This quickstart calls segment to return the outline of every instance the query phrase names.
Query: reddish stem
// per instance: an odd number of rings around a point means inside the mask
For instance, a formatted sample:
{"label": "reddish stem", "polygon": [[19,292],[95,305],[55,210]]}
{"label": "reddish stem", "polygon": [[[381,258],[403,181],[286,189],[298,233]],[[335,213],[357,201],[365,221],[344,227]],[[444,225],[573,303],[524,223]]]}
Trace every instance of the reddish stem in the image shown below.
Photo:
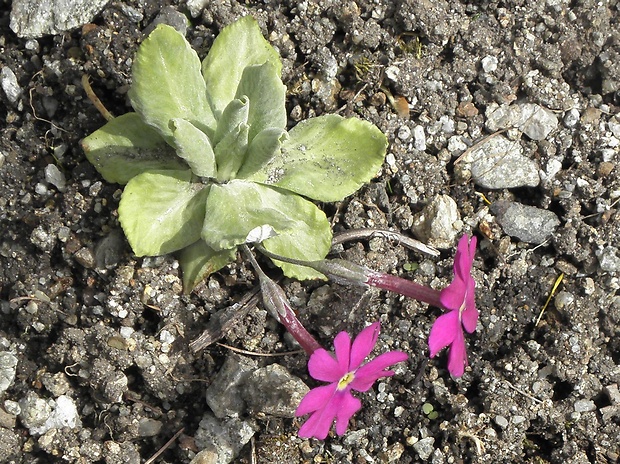
{"label": "reddish stem", "polygon": [[431,288],[414,282],[409,280],[398,277],[369,270],[366,274],[367,279],[366,284],[372,286],[391,291],[413,298],[439,308],[443,308],[440,299],[440,291]]}

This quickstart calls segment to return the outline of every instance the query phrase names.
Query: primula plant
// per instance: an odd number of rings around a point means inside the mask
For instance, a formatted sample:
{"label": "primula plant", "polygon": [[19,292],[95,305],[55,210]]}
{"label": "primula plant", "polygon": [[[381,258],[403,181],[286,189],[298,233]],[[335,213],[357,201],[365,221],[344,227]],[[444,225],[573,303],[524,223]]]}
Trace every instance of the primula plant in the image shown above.
{"label": "primula plant", "polygon": [[[136,256],[152,256],[178,252],[186,291],[190,290],[205,277],[234,260],[238,246],[248,242],[261,241],[264,248],[278,255],[308,261],[321,260],[330,249],[332,234],[325,214],[308,199],[325,202],[338,201],[354,192],[377,173],[384,159],[387,145],[386,137],[372,124],[358,119],[327,115],[305,120],[287,132],[286,89],[281,80],[281,63],[277,52],[264,38],[255,20],[245,16],[221,31],[202,63],[185,38],[172,27],[160,24],[140,46],[133,64],[129,99],[135,111],[115,118],[83,140],[82,145],[88,159],[107,181],[125,185],[118,211],[120,223]],[[275,260],[287,276],[302,279],[323,277],[313,269]]]}

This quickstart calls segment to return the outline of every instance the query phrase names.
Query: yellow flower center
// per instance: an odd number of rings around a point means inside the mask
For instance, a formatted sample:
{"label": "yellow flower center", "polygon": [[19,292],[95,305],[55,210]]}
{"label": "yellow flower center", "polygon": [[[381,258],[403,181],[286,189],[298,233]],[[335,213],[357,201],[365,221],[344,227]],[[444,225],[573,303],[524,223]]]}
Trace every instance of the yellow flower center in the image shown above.
{"label": "yellow flower center", "polygon": [[339,380],[338,385],[338,390],[344,390],[353,380],[355,376],[355,372],[349,372],[346,374]]}

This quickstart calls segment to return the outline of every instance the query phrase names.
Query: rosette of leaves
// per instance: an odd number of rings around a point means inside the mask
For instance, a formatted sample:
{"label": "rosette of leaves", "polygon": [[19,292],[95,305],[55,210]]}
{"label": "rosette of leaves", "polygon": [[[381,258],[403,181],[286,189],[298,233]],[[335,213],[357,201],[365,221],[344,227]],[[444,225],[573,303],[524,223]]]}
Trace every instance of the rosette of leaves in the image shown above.
{"label": "rosette of leaves", "polygon": [[[288,131],[285,103],[286,89],[280,78],[281,64],[278,54],[264,38],[256,21],[246,16],[222,30],[202,63],[184,37],[170,26],[159,25],[140,46],[132,68],[132,85],[128,96],[135,111],[116,117],[83,140],[82,145],[88,159],[107,181],[125,185],[118,211],[120,223],[136,256],[152,256],[178,252],[186,292],[191,290],[203,278],[234,260],[238,246],[250,240],[261,240],[266,249],[278,255],[309,261],[323,259],[331,247],[331,230],[325,215],[310,199],[325,202],[342,200],[374,176],[383,162],[387,145],[386,137],[373,125],[360,119],[328,115],[305,120]],[[323,277],[312,269],[276,261],[286,276],[302,279]]]}

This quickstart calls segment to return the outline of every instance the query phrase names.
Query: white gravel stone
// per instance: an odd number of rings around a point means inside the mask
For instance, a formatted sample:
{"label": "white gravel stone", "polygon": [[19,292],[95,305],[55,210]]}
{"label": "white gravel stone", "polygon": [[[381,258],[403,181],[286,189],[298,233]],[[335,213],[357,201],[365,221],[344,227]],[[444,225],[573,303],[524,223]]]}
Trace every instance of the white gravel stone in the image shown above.
{"label": "white gravel stone", "polygon": [[482,68],[486,73],[490,73],[494,72],[497,68],[498,62],[497,58],[493,56],[485,56],[482,60],[481,62]]}
{"label": "white gravel stone", "polygon": [[399,128],[398,133],[397,135],[400,140],[404,141],[408,141],[411,137],[411,129],[406,125],[404,125]]}
{"label": "white gravel stone", "polygon": [[453,246],[457,235],[460,231],[462,227],[462,223],[456,203],[452,198],[446,195],[437,195],[431,201],[421,212],[414,216],[412,231],[418,239],[434,247],[445,249]]}
{"label": "white gravel stone", "polygon": [[60,192],[64,192],[66,188],[66,180],[65,176],[59,169],[55,164],[48,164],[45,168],[45,178],[47,182],[55,186]]}
{"label": "white gravel stone", "polygon": [[0,352],[0,394],[6,391],[12,384],[14,382],[18,360],[16,356],[9,352]]}
{"label": "white gravel stone", "polygon": [[414,450],[416,451],[422,460],[426,460],[430,457],[434,450],[434,446],[435,438],[433,437],[428,437],[420,440],[413,445]]}
{"label": "white gravel stone", "polygon": [[0,84],[10,103],[15,105],[22,93],[22,90],[12,69],[5,65],[0,72]]}
{"label": "white gravel stone", "polygon": [[423,152],[426,148],[426,137],[423,126],[418,125],[413,129],[414,143],[414,148]]}

